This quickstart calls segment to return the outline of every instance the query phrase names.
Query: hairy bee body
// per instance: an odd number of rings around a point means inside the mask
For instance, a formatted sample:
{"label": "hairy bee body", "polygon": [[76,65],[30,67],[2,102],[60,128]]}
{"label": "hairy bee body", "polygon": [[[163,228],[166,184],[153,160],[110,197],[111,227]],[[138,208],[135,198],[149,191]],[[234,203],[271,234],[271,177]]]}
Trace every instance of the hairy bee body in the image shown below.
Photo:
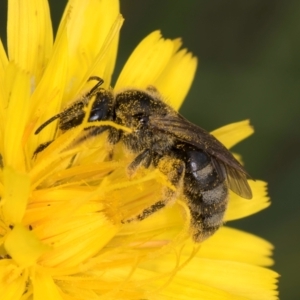
{"label": "hairy bee body", "polygon": [[[111,144],[122,142],[125,148],[135,154],[135,159],[128,165],[128,174],[134,174],[141,166],[146,168],[153,166],[159,169],[177,189],[184,195],[191,214],[191,230],[193,239],[197,242],[203,241],[214,233],[222,224],[228,201],[229,188],[244,198],[252,198],[251,190],[248,184],[246,171],[225,147],[217,139],[201,128],[189,122],[164,102],[156,90],[152,87],[146,90],[127,89],[115,94],[100,87],[103,81],[95,76],[90,79],[97,79],[98,83],[84,98],[43,124],[37,129],[36,134],[52,121],[59,118],[59,128],[64,131],[77,126],[82,122],[86,113],[85,108],[89,101],[93,101],[88,117],[89,125],[86,129],[86,138],[98,135],[108,130],[108,139]],[[134,220],[142,220],[169,204],[177,197],[179,193],[166,186],[163,191],[161,200],[148,207],[135,216],[122,222],[130,222]],[[93,121],[111,120],[117,124],[130,128],[131,132],[124,131],[108,126],[94,126]],[[39,147],[34,154],[42,151],[45,147]]]}

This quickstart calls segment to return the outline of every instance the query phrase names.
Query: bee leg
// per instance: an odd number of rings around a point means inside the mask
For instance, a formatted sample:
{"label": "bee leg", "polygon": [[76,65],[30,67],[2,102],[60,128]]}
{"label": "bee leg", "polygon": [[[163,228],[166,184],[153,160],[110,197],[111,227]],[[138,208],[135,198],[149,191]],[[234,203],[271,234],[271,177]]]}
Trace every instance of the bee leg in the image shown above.
{"label": "bee leg", "polygon": [[131,162],[127,168],[127,172],[129,177],[132,177],[140,166],[143,166],[148,169],[152,161],[152,155],[150,150],[148,148],[141,153]]}
{"label": "bee leg", "polygon": [[116,144],[120,141],[122,134],[123,133],[119,130],[112,127],[110,127],[108,137],[108,141],[111,145],[115,145]]}
{"label": "bee leg", "polygon": [[168,182],[171,183],[171,187],[166,185],[163,189],[162,192],[161,200],[160,200],[148,207],[144,209],[141,213],[134,217],[126,220],[123,220],[122,223],[128,223],[134,221],[141,221],[148,217],[154,213],[168,205],[173,204],[178,194],[181,190],[181,188],[183,181],[185,169],[185,165],[183,161],[176,159],[168,157],[163,157],[157,162],[157,167],[162,174],[166,176]]}
{"label": "bee leg", "polygon": [[111,128],[110,126],[92,126],[90,127],[84,128],[84,134],[78,138],[76,140],[72,145],[75,145],[85,142],[93,137],[95,137],[107,131],[109,132],[108,136],[108,140],[110,144],[116,144],[119,140],[121,138],[117,137],[114,137],[117,135],[112,136],[112,132],[115,132],[116,130]]}
{"label": "bee leg", "polygon": [[34,152],[32,158],[34,158],[38,155],[37,154],[41,152],[53,142],[54,141],[49,141],[44,143],[43,143],[38,146]]}
{"label": "bee leg", "polygon": [[120,141],[122,133],[121,132],[121,131],[116,129],[112,127],[110,127],[108,133],[108,137],[107,139],[108,143],[107,147],[108,155],[108,160],[113,160],[114,154],[114,146]]}
{"label": "bee leg", "polygon": [[97,76],[93,76],[89,77],[88,81],[94,80],[98,81],[94,87],[86,94],[86,97],[89,98],[95,93],[104,82],[105,81],[101,78]]}

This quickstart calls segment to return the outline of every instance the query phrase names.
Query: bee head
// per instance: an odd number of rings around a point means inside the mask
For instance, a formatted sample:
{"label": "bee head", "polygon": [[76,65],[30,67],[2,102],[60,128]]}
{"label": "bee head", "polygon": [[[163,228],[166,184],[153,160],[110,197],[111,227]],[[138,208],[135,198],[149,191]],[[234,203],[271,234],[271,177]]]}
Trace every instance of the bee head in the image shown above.
{"label": "bee head", "polygon": [[95,98],[91,108],[88,120],[90,122],[107,120],[111,120],[113,117],[113,109],[114,101],[113,96],[111,92],[104,89],[101,89],[95,94]]}

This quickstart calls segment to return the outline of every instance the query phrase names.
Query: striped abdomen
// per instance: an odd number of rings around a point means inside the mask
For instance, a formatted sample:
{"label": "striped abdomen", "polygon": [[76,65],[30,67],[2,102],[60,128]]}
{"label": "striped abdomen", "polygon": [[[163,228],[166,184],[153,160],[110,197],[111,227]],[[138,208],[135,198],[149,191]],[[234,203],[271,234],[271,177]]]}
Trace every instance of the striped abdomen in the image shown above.
{"label": "striped abdomen", "polygon": [[[228,188],[225,179],[225,171],[217,161],[205,152],[187,144],[180,143],[176,147],[176,156],[184,161],[186,167],[184,181],[184,187],[183,192],[188,201],[188,205],[191,212],[191,227],[194,240],[198,242],[203,241],[214,233],[223,223],[223,218],[227,207],[228,197]],[[215,167],[218,163],[218,169]]]}

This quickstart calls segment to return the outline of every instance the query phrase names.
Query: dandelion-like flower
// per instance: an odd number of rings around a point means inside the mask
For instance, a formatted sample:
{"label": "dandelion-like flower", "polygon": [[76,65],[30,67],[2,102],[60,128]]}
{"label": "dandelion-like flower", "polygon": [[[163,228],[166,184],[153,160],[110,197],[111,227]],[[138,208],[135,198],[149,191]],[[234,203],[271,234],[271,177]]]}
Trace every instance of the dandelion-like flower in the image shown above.
{"label": "dandelion-like flower", "polygon": [[[117,0],[70,0],[66,8],[54,44],[53,42],[49,9],[47,0],[8,0],[8,53],[0,46],[0,192],[1,196],[0,207],[0,283],[1,299],[69,299],[264,299],[277,299],[276,284],[277,274],[266,267],[272,264],[271,254],[272,246],[258,237],[224,226],[212,237],[200,245],[189,239],[189,211],[180,195],[175,203],[141,222],[122,223],[123,219],[134,215],[157,201],[164,186],[169,184],[155,167],[140,171],[132,178],[128,178],[126,168],[133,158],[118,143],[113,150],[108,146],[106,133],[75,143],[87,126],[86,121],[75,128],[62,133],[56,129],[55,123],[45,127],[38,135],[33,134],[41,124],[87,93],[94,83],[87,79],[96,75],[104,79],[103,87],[109,90],[116,57],[119,32],[122,23]],[[116,91],[128,87],[143,89],[150,85],[154,85],[172,107],[178,110],[191,85],[197,63],[196,59],[185,50],[180,50],[181,40],[164,40],[158,32],[153,32],[139,44],[124,67],[114,87]],[[265,182],[250,181],[254,199],[247,201],[232,193],[225,220],[232,220],[250,215],[269,205]],[[212,133],[229,148],[253,132],[247,121],[226,126]],[[38,146],[54,141],[37,154],[33,155]]]}

